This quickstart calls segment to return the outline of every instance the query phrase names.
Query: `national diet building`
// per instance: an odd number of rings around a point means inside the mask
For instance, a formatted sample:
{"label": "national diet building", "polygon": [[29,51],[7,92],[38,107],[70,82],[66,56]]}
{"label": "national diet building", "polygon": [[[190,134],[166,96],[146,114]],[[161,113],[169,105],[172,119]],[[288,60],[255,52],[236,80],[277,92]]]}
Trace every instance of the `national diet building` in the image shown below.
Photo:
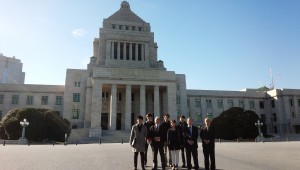
{"label": "national diet building", "polygon": [[0,117],[4,116],[9,111],[14,108],[29,107],[53,109],[59,112],[61,116],[69,120],[72,128],[71,138],[78,140],[85,138],[99,138],[104,136],[109,132],[119,132],[127,134],[135,123],[137,116],[149,113],[161,117],[166,113],[170,114],[171,119],[177,119],[180,114],[193,118],[194,124],[202,125],[205,117],[215,118],[224,111],[232,107],[238,107],[256,112],[267,126],[267,132],[273,134],[300,133],[300,89],[277,89],[271,88],[247,89],[239,91],[197,90],[186,89],[186,80],[184,74],[177,74],[164,68],[164,61],[158,60],[157,51],[158,46],[154,39],[154,34],[151,30],[150,24],[146,22],[132,11],[128,2],[122,1],[119,10],[107,18],[103,20],[103,24],[99,31],[99,36],[93,40],[93,54],[86,69],[67,69],[65,85],[42,85],[20,84],[0,84]]}

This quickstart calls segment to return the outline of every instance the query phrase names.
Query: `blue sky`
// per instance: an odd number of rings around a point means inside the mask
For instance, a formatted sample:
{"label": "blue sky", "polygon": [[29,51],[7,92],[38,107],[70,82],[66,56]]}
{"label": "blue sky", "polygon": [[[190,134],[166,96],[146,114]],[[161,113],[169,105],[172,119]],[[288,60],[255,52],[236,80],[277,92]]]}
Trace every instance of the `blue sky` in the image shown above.
{"label": "blue sky", "polygon": [[[275,83],[275,88],[300,88],[300,0],[192,0],[187,1],[177,0],[128,0],[131,6],[131,10],[147,22],[151,23],[151,28],[155,35],[155,40],[158,44],[158,59],[163,60],[166,68],[177,73],[186,75],[187,88],[192,89],[219,90],[240,90],[246,88],[257,88],[263,85],[269,86],[271,82],[270,73],[271,68]],[[93,53],[92,43],[94,38],[99,36],[99,29],[102,25],[102,21],[119,9],[121,1],[116,0],[0,0],[0,52],[9,57],[15,56],[23,62],[23,70],[26,74],[25,84],[48,84],[61,85],[65,84],[66,68],[79,69],[86,69],[86,65]]]}

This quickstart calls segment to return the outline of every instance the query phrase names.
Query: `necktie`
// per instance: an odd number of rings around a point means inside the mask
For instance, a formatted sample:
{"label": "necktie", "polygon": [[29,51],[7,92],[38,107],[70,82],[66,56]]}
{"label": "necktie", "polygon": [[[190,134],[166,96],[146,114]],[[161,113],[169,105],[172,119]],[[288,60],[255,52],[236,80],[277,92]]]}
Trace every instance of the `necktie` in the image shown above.
{"label": "necktie", "polygon": [[190,131],[190,135],[192,135],[192,127],[189,127]]}

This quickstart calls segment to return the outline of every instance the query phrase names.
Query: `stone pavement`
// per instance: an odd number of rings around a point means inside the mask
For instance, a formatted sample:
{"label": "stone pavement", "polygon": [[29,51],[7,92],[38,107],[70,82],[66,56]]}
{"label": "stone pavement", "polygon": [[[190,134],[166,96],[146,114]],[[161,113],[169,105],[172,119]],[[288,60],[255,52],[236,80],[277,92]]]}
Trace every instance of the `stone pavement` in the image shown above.
{"label": "stone pavement", "polygon": [[[119,169],[124,170],[133,169],[133,154],[128,143],[116,143],[112,144],[92,144],[70,145],[65,146],[63,145],[29,145],[0,145],[0,170],[84,170],[93,170],[97,169],[102,170],[114,170]],[[217,169],[222,170],[300,170],[300,142],[268,142],[264,143],[244,142],[237,143],[235,142],[225,142],[223,143],[216,143],[216,157]],[[201,168],[203,169],[203,160],[202,147],[198,148],[199,156],[199,163]],[[151,165],[152,155],[150,150],[148,157],[149,165]],[[151,169],[151,167],[147,165],[146,169]],[[138,167],[140,170],[140,161]]]}

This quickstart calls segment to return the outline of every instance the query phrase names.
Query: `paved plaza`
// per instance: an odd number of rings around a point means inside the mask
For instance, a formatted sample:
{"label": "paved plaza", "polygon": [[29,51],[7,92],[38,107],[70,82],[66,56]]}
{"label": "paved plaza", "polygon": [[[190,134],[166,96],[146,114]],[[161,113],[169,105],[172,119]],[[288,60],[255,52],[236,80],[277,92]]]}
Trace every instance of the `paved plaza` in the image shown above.
{"label": "paved plaza", "polygon": [[[117,170],[115,169],[128,170],[133,169],[133,154],[128,143],[115,143],[113,144],[92,144],[70,145],[65,146],[63,145],[29,145],[10,145],[0,146],[0,169],[3,170],[97,170]],[[300,170],[300,142],[269,142],[265,143],[243,142],[238,143],[230,142],[225,142],[223,143],[216,143],[216,157],[217,169],[222,170]],[[199,148],[199,160],[200,166],[203,170],[203,159],[202,148]],[[151,169],[152,162],[150,161],[145,169]],[[151,150],[147,160],[152,160]],[[141,170],[140,163],[137,167]],[[198,146],[202,146],[200,142]]]}

